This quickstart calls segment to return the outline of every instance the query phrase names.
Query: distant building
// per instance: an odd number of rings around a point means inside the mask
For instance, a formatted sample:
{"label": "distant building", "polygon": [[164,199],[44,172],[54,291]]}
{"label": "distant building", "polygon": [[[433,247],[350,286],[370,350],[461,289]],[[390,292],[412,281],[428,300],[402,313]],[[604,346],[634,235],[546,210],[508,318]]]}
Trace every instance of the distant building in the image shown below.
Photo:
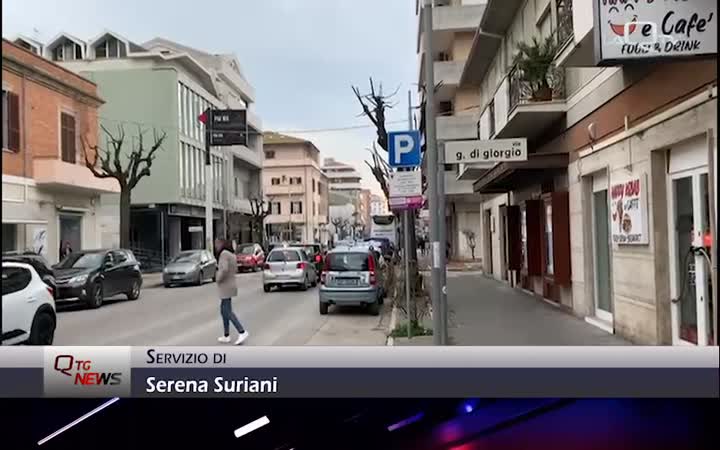
{"label": "distant building", "polygon": [[[325,158],[323,163],[322,170],[328,178],[329,188],[329,204],[331,207],[330,222],[331,224],[340,220],[349,221],[348,228],[350,229],[349,236],[354,236],[356,230],[360,229],[362,224],[361,211],[361,195],[362,187],[361,182],[362,176],[354,166],[338,161],[333,158]],[[333,227],[333,231],[335,235],[342,235],[346,233],[339,231]],[[344,217],[351,208],[352,212],[350,218]],[[333,214],[342,212],[342,217]]]}
{"label": "distant building", "polygon": [[371,216],[385,215],[389,214],[388,205],[387,200],[383,196],[375,194],[371,196]]}
{"label": "distant building", "polygon": [[371,226],[371,200],[372,194],[369,189],[363,189],[360,191],[359,204],[359,218],[361,222],[361,234],[364,236],[369,236]]}
{"label": "distant building", "polygon": [[87,145],[89,159],[96,156],[88,149],[97,143],[98,117],[97,111],[103,103],[96,84],[39,56],[41,49],[2,40],[2,252],[30,250],[41,254],[52,263],[58,262],[60,244],[67,241],[75,251],[85,248],[94,248],[113,244],[113,224],[104,224],[99,213],[103,206],[100,200],[101,194],[117,193],[120,189],[116,179],[97,179],[86,166],[83,145]]}
{"label": "distant building", "polygon": [[271,213],[265,220],[267,236],[270,241],[288,240],[292,241],[328,243],[328,181],[321,169],[319,159],[320,152],[312,142],[305,140],[268,131],[264,136],[263,192],[265,197],[270,203]]}

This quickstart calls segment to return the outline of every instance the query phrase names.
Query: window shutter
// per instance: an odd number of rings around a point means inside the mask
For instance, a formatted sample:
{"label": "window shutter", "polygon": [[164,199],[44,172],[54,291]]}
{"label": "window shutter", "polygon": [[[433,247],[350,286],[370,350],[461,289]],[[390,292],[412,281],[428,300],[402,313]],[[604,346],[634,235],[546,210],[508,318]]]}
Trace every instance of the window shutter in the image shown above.
{"label": "window shutter", "polygon": [[522,260],[522,241],[521,218],[521,213],[519,205],[511,205],[507,207],[507,225],[508,265],[510,270],[521,270],[523,261]]}
{"label": "window shutter", "polygon": [[62,160],[71,163],[76,163],[76,146],[75,123],[75,118],[69,114],[61,113],[61,146]]}
{"label": "window shutter", "polygon": [[554,267],[554,278],[556,284],[566,286],[571,283],[571,257],[570,234],[569,205],[569,196],[568,192],[554,192],[552,195],[552,215],[553,237]]}
{"label": "window shutter", "polygon": [[542,250],[544,239],[543,213],[544,213],[542,200],[528,200],[526,203],[526,217],[528,264],[528,275],[535,276],[543,275],[543,269]]}
{"label": "window shutter", "polygon": [[8,149],[15,151],[20,151],[20,117],[19,98],[17,94],[11,92],[7,92],[8,112]]}

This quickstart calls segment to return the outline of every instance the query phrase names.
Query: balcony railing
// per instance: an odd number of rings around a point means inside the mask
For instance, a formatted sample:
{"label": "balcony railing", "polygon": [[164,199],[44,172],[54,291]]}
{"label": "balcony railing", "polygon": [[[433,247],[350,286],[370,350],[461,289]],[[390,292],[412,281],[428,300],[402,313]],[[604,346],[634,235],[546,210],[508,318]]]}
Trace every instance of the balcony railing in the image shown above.
{"label": "balcony railing", "polygon": [[558,47],[558,51],[562,51],[563,47],[571,40],[573,39],[574,30],[573,25],[573,0],[556,0],[558,26],[556,32]]}
{"label": "balcony railing", "polygon": [[561,99],[565,98],[565,73],[564,68],[558,67],[550,67],[545,78],[546,83],[529,82],[523,73],[516,66],[511,69],[509,76],[509,105],[508,114],[512,113],[517,106],[537,102],[544,102]]}

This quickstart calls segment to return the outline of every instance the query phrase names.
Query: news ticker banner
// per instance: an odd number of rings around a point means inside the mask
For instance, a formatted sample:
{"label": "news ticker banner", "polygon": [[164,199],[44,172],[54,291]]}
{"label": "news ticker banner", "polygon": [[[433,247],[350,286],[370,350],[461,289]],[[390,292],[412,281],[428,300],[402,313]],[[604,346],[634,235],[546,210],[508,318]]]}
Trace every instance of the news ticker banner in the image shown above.
{"label": "news ticker banner", "polygon": [[507,398],[549,397],[564,398],[715,398],[719,396],[718,347],[330,347],[0,347],[0,397],[210,397],[353,398],[357,397],[400,398],[502,397]]}

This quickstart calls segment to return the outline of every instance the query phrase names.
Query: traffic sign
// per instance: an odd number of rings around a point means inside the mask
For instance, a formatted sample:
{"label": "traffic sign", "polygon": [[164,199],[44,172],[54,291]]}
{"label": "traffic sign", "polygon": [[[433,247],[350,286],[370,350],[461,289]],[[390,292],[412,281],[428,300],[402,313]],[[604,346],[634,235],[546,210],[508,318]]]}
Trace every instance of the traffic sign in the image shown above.
{"label": "traffic sign", "polygon": [[414,167],[419,166],[421,162],[420,137],[420,132],[416,130],[412,131],[392,132],[388,133],[388,152],[389,160],[388,162],[391,167]]}
{"label": "traffic sign", "polygon": [[421,208],[424,202],[423,196],[421,194],[420,196],[389,198],[389,205],[391,210],[395,211],[402,210],[406,210],[417,209]]}
{"label": "traffic sign", "polygon": [[220,110],[208,109],[197,118],[208,127],[210,134],[210,146],[225,146],[242,145],[247,146],[248,138],[247,110],[230,110],[232,109]]}
{"label": "traffic sign", "polygon": [[486,162],[501,162],[524,161],[528,159],[527,146],[527,140],[523,138],[511,139],[476,140],[468,141],[449,141],[445,143],[445,164],[451,164]]}
{"label": "traffic sign", "polygon": [[422,195],[422,176],[421,171],[416,170],[414,171],[398,171],[391,173],[389,183],[389,196],[393,198],[402,197],[414,197]]}

